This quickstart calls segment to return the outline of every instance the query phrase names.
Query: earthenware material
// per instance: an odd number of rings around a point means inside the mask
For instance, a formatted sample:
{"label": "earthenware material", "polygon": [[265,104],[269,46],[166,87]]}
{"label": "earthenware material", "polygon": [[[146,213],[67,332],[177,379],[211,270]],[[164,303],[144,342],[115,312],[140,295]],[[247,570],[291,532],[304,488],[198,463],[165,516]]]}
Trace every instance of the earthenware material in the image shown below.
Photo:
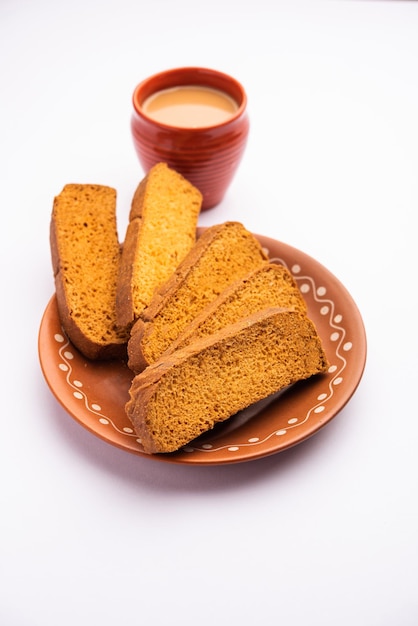
{"label": "earthenware material", "polygon": [[53,394],[71,416],[96,436],[126,451],[155,460],[184,464],[227,464],[248,461],[280,452],[302,442],[318,432],[336,416],[355,393],[364,372],[367,348],[365,331],[361,315],[353,299],[341,282],[328,270],[317,261],[303,252],[286,244],[264,236],[256,235],[272,261],[285,265],[292,273],[307,303],[309,316],[317,328],[330,364],[328,372],[297,383],[284,391],[244,410],[217,426],[176,453],[147,455],[126,414],[125,405],[129,398],[132,373],[123,361],[88,361],[68,340],[61,327],[55,296],[51,298],[43,316],[39,336],[39,356],[45,378]]}
{"label": "earthenware material", "polygon": [[[131,120],[131,129],[135,148],[140,162],[146,173],[156,162],[165,162],[184,176],[203,193],[202,211],[218,205],[223,198],[235,174],[244,152],[249,130],[249,121],[247,111],[247,97],[243,87],[236,79],[216,70],[197,67],[184,67],[161,72],[146,79],[135,88],[133,95],[133,112]],[[221,91],[234,100],[237,105],[236,110],[224,121],[216,125],[196,127],[178,127],[157,121],[144,111],[143,105],[145,100],[157,92],[187,85],[198,86]]]}

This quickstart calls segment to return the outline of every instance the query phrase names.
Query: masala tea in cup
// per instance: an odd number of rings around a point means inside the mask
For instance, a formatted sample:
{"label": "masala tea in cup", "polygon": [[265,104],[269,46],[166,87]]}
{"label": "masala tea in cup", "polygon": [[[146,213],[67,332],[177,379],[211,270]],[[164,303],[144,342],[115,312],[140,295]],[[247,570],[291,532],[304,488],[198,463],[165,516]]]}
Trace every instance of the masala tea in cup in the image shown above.
{"label": "masala tea in cup", "polygon": [[245,149],[249,130],[249,121],[247,113],[247,97],[242,85],[234,78],[216,70],[196,67],[185,67],[165,71],[145,79],[134,89],[131,127],[135,148],[140,162],[146,173],[157,162],[164,162],[180,173],[199,189],[203,196],[202,210],[209,209],[217,205],[223,198],[235,174]]}

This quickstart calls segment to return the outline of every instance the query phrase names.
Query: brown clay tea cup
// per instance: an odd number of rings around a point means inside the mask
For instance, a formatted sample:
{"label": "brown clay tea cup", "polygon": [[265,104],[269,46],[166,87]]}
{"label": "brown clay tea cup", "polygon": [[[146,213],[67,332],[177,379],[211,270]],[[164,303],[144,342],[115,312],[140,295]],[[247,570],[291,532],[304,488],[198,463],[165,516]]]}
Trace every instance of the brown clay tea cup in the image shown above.
{"label": "brown clay tea cup", "polygon": [[212,69],[196,67],[185,67],[168,70],[154,75],[139,83],[133,93],[133,113],[131,119],[131,129],[135,148],[140,162],[145,172],[158,162],[164,162],[180,173],[199,189],[203,196],[202,210],[210,209],[221,202],[236,172],[244,152],[249,130],[249,121],[247,111],[247,96],[241,84],[231,76]]}

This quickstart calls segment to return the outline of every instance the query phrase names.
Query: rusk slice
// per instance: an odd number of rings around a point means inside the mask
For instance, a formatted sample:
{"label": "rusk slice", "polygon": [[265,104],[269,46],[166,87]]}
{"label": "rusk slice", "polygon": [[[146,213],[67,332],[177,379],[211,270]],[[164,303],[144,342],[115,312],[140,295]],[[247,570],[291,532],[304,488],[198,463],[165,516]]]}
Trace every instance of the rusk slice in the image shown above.
{"label": "rusk slice", "polygon": [[126,358],[126,346],[129,334],[128,329],[116,326],[116,287],[120,257],[120,247],[118,239],[116,221],[116,190],[106,186],[83,184],[68,184],[54,200],[50,228],[50,243],[58,309],[61,323],[70,340],[87,358],[94,359]]}
{"label": "rusk slice", "polygon": [[155,294],[149,306],[143,312],[137,322],[133,326],[129,343],[130,365],[134,372],[139,372],[159,357],[180,334],[191,321],[231,283],[245,276],[251,271],[267,261],[267,256],[257,239],[240,222],[225,222],[205,230],[189,253],[171,277]]}
{"label": "rusk slice", "polygon": [[117,321],[122,326],[131,324],[151,301],[155,289],[167,280],[195,243],[197,222],[202,202],[202,194],[182,176],[164,163],[159,163],[152,168],[136,189],[133,199],[124,243],[117,290]]}
{"label": "rusk slice", "polygon": [[[266,261],[248,274],[243,278],[236,281],[224,289],[218,297],[210,303],[189,323],[181,334],[170,345],[164,353],[171,352],[187,345],[197,339],[215,333],[226,326],[265,308],[274,307],[282,307],[307,312],[307,307],[305,301],[292,275],[283,265],[272,263]],[[131,354],[134,348],[132,340],[128,345],[128,364],[132,370],[135,363],[135,353]]]}
{"label": "rusk slice", "polygon": [[313,324],[304,313],[278,308],[270,308],[255,314],[159,359],[134,378],[130,390],[130,399],[126,406],[127,413],[146,453],[165,453],[174,452],[197,437],[246,407],[298,381],[326,371],[328,364],[320,339]]}

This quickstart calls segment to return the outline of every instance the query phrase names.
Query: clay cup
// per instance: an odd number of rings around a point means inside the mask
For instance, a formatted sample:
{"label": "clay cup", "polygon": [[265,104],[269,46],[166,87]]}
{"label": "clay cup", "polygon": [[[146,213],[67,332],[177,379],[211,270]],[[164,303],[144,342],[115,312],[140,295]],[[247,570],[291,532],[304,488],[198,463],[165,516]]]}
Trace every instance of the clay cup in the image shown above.
{"label": "clay cup", "polygon": [[[249,121],[247,111],[247,97],[243,87],[236,79],[224,73],[211,69],[196,67],[182,67],[161,72],[145,79],[135,89],[133,95],[133,113],[131,119],[131,128],[135,149],[142,167],[145,173],[158,162],[165,162],[172,168],[179,172],[200,190],[203,196],[202,210],[210,209],[221,202],[236,172],[245,150],[249,129]],[[176,121],[158,120],[151,114],[147,103],[162,91],[169,93],[190,87],[220,92],[233,102],[233,109],[225,115],[225,119],[213,121],[208,118],[202,123],[195,124],[189,117],[180,126]]]}

